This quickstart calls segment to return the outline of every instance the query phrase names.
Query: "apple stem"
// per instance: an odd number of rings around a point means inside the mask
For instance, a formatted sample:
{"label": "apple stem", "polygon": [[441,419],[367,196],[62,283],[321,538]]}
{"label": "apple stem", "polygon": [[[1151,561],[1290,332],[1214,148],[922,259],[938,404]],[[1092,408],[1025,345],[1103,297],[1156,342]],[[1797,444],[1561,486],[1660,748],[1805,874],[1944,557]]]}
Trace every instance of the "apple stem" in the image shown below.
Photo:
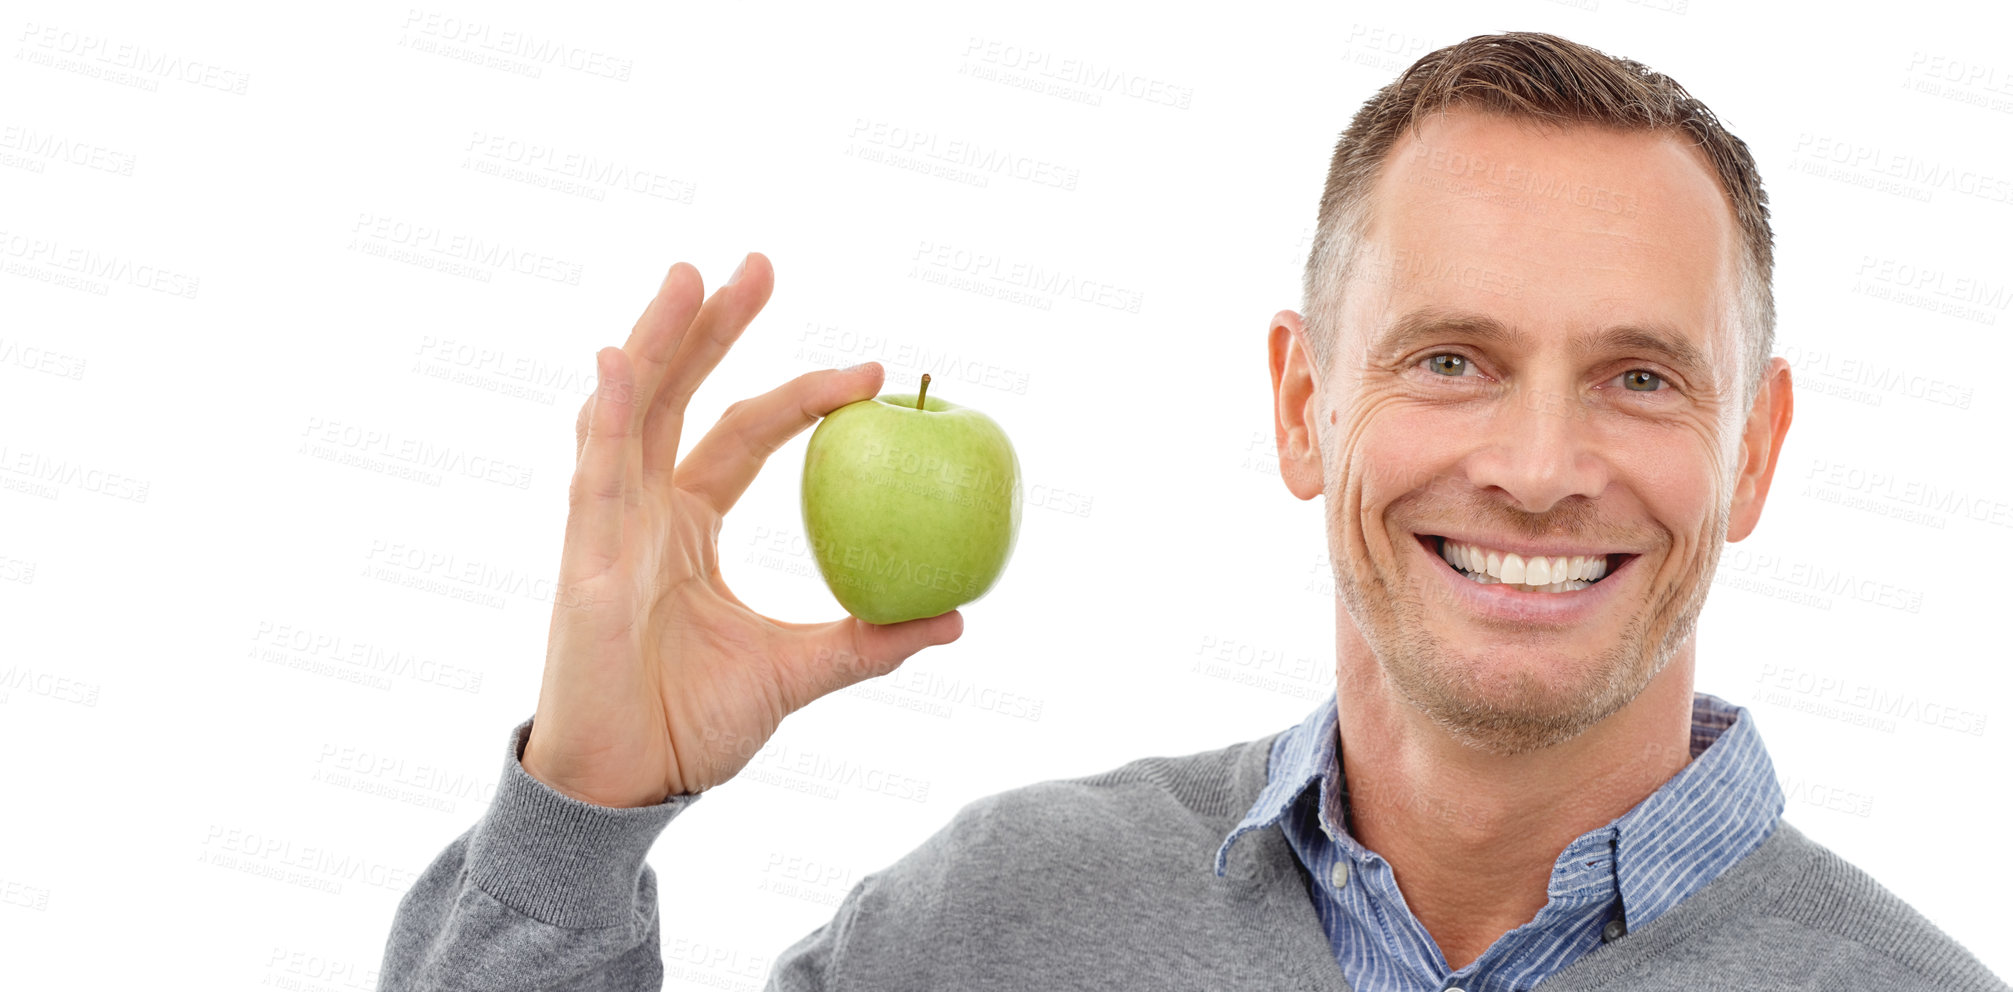
{"label": "apple stem", "polygon": [[930,380],[930,375],[924,372],[921,377],[916,409],[920,410],[924,409],[924,405],[923,400],[927,390]]}

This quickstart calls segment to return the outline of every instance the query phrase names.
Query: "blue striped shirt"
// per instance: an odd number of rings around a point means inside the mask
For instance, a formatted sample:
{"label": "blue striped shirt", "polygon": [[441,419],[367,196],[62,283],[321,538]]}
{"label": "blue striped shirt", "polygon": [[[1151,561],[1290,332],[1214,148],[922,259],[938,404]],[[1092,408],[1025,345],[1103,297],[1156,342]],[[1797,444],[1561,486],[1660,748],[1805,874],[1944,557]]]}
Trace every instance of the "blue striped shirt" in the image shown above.
{"label": "blue striped shirt", "polygon": [[1310,896],[1345,978],[1357,992],[1434,992],[1456,988],[1474,992],[1523,992],[1603,942],[1644,926],[1698,890],[1759,845],[1778,824],[1785,799],[1748,710],[1695,692],[1689,763],[1639,804],[1607,824],[1579,836],[1558,855],[1550,877],[1547,903],[1531,921],[1504,934],[1473,962],[1454,972],[1429,933],[1407,907],[1388,862],[1356,841],[1344,827],[1347,807],[1340,766],[1336,699],[1331,695],[1300,724],[1280,735],[1271,749],[1267,787],[1216,853],[1216,873],[1223,876],[1231,846],[1244,833],[1278,824],[1309,875]]}

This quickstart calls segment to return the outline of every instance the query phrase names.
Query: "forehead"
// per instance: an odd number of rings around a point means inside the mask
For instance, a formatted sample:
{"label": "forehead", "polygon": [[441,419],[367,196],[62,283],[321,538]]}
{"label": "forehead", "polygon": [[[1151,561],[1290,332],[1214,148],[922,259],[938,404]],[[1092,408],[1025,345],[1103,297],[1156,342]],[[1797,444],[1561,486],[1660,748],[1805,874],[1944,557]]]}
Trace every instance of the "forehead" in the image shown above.
{"label": "forehead", "polygon": [[1373,186],[1348,292],[1351,334],[1371,333],[1426,306],[1483,314],[1535,338],[1563,338],[1615,326],[1671,327],[1692,340],[1725,375],[1737,361],[1735,300],[1738,289],[1739,234],[1729,205],[1706,158],[1677,135],[1582,126],[1559,129],[1464,108],[1433,116],[1395,142]]}

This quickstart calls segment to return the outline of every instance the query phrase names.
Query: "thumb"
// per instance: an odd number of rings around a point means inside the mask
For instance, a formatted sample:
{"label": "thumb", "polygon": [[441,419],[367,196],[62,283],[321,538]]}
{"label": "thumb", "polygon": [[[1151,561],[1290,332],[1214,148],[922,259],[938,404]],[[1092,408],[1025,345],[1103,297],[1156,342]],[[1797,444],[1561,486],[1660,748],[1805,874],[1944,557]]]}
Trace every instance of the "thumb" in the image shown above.
{"label": "thumb", "polygon": [[936,616],[880,626],[849,617],[860,653],[871,658],[889,659],[886,670],[891,670],[909,657],[927,647],[949,643],[961,636],[964,625],[961,613],[955,609]]}
{"label": "thumb", "polygon": [[923,648],[953,642],[963,633],[963,617],[956,609],[940,615],[884,625],[869,623],[850,616],[827,627],[815,641],[808,678],[816,687],[816,695],[823,695],[867,679],[887,674]]}

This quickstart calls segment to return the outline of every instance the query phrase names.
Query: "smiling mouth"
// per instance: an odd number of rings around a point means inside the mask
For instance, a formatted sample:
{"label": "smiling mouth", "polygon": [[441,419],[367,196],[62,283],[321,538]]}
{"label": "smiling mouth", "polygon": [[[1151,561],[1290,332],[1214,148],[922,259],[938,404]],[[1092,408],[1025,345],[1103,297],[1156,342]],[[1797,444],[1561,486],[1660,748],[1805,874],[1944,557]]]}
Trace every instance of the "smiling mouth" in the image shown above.
{"label": "smiling mouth", "polygon": [[1599,583],[1637,555],[1630,553],[1542,556],[1524,556],[1436,535],[1418,534],[1420,543],[1443,560],[1458,573],[1479,584],[1501,584],[1520,591],[1544,593],[1571,593]]}

